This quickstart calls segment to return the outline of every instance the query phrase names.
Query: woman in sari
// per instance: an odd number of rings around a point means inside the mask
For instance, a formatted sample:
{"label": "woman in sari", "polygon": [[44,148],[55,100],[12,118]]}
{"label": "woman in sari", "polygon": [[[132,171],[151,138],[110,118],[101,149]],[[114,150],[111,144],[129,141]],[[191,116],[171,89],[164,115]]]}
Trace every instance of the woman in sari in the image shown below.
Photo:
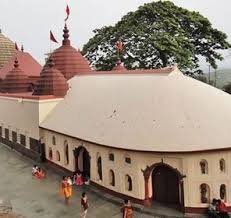
{"label": "woman in sari", "polygon": [[72,194],[72,190],[71,186],[68,182],[67,177],[63,176],[63,179],[61,185],[61,194],[64,196],[65,200],[65,204],[69,204],[69,200]]}
{"label": "woman in sari", "polygon": [[124,204],[122,208],[123,214],[123,218],[132,218],[133,216],[133,212],[132,207],[130,202],[131,201],[126,199],[124,202]]}
{"label": "woman in sari", "polygon": [[35,173],[36,178],[40,179],[44,179],[45,177],[45,172],[40,168],[38,168],[38,170],[36,174]]}

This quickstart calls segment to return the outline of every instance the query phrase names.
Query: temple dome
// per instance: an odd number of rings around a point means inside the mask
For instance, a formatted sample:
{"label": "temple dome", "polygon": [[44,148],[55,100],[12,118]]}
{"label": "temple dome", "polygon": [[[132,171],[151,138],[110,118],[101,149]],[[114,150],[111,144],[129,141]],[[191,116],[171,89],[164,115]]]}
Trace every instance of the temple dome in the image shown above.
{"label": "temple dome", "polygon": [[1,33],[1,30],[0,32],[0,69],[13,57],[16,51],[15,47],[15,43],[13,42],[8,38]]}
{"label": "temple dome", "polygon": [[5,78],[2,82],[1,88],[2,90],[2,92],[13,93],[23,93],[28,92],[29,86],[28,76],[19,68],[19,64],[17,58],[15,60],[14,67],[11,71],[7,73]]}
{"label": "temple dome", "polygon": [[65,33],[63,34],[64,40],[63,38],[62,46],[55,50],[51,55],[54,61],[56,68],[61,71],[61,72],[67,80],[68,80],[74,76],[79,73],[89,72],[92,70],[91,69],[86,59],[81,55],[80,51],[76,50],[73,46],[72,48],[69,38],[69,31],[67,28],[66,23],[63,32]]}
{"label": "temple dome", "polygon": [[47,67],[42,70],[44,71],[42,71],[39,79],[35,88],[33,95],[53,95],[59,97],[63,97],[66,95],[68,88],[68,84],[62,73],[57,69],[56,70],[54,62],[52,58],[51,57],[48,61]]}

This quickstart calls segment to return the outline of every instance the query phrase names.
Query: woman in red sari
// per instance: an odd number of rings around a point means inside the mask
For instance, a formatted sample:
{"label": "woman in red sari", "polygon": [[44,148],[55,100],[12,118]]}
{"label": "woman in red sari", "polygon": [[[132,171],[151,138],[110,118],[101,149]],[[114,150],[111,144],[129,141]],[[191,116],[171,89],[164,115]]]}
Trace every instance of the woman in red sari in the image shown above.
{"label": "woman in red sari", "polygon": [[124,202],[124,204],[122,208],[123,216],[123,218],[133,218],[133,212],[132,207],[130,202],[131,201],[126,199]]}
{"label": "woman in red sari", "polygon": [[38,168],[38,170],[36,174],[35,173],[36,178],[40,179],[44,179],[45,177],[45,172],[40,168]]}

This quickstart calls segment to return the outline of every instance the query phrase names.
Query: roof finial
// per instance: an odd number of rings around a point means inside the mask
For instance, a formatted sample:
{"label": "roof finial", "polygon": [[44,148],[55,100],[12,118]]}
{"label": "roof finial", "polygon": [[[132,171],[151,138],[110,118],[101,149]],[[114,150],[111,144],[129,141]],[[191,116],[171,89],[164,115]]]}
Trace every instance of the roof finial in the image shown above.
{"label": "roof finial", "polygon": [[16,56],[14,64],[15,69],[16,68],[20,67],[19,66],[18,60]]}
{"label": "roof finial", "polygon": [[64,40],[63,38],[63,45],[70,45],[69,35],[69,31],[67,27],[67,26],[66,22],[64,27],[63,34],[64,32],[63,36]]}
{"label": "roof finial", "polygon": [[15,49],[18,50],[19,50],[17,43],[15,41]]}
{"label": "roof finial", "polygon": [[21,47],[21,51],[24,52],[24,48],[22,44]]}

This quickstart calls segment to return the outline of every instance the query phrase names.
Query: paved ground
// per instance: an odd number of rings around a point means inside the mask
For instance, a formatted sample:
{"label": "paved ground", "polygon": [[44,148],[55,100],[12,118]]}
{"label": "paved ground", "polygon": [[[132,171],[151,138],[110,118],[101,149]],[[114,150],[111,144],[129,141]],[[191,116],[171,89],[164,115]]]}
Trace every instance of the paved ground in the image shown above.
{"label": "paved ground", "polygon": [[[63,200],[59,194],[60,176],[59,176],[51,171],[48,171],[47,179],[40,181],[32,178],[31,173],[32,161],[28,159],[0,144],[0,199],[9,199],[12,204],[14,212],[24,215],[28,218],[76,218],[80,217],[80,195],[83,190],[82,188],[76,188],[74,191],[74,195],[71,200],[70,205],[66,206],[63,204]],[[122,217],[121,215],[119,206],[112,203],[99,197],[93,193],[88,194],[90,206],[88,218],[118,218]],[[134,218],[153,218],[153,216],[142,214],[135,212]]]}

